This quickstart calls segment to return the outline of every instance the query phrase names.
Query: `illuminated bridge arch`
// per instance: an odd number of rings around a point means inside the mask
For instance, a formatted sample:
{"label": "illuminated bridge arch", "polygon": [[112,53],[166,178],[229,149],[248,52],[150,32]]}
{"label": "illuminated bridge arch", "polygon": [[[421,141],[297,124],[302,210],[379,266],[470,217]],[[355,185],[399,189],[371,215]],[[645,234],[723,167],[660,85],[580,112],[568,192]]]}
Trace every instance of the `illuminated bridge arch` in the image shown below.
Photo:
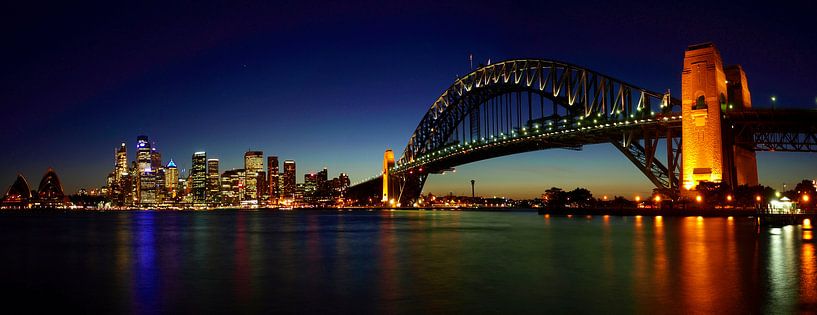
{"label": "illuminated bridge arch", "polygon": [[[640,169],[658,188],[670,190],[678,187],[677,155],[680,148],[679,138],[667,141],[669,168],[654,158],[659,139],[672,139],[680,133],[681,120],[679,100],[673,99],[667,94],[650,91],[572,64],[557,61],[536,59],[515,59],[484,66],[456,80],[430,107],[411,136],[400,158],[389,171],[390,185],[394,185],[394,198],[407,205],[419,197],[428,174],[442,172],[455,166],[495,157],[551,148],[580,149],[584,144],[612,143]],[[374,187],[381,179],[377,177],[372,179],[370,185]]]}

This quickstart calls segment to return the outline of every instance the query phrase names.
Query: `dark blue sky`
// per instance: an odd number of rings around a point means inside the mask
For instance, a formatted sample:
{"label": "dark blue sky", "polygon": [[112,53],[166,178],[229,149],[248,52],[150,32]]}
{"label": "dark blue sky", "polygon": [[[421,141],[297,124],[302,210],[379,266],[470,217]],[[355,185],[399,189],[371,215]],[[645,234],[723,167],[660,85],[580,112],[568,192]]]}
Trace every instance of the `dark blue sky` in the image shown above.
{"label": "dark blue sky", "polygon": [[[222,169],[242,167],[242,153],[250,148],[298,161],[299,174],[327,166],[332,177],[341,171],[349,172],[353,181],[376,174],[385,148],[392,148],[399,155],[426,109],[456,77],[469,71],[467,55],[473,53],[477,61],[532,57],[569,61],[652,90],[680,92],[680,72],[684,47],[707,40],[717,43],[726,64],[741,63],[746,71],[755,107],[764,107],[773,93],[781,107],[817,108],[817,25],[813,22],[817,7],[720,5],[709,2],[698,3],[622,5],[612,2],[476,2],[407,1],[403,3],[237,2],[214,4],[189,2],[126,5],[113,3],[0,5],[5,17],[0,22],[3,38],[0,104],[3,113],[0,161],[0,185],[6,186],[22,171],[34,186],[49,165],[56,169],[69,193],[81,187],[101,186],[113,165],[113,150],[124,140],[133,152],[136,135],[147,134],[163,154],[187,169],[193,152],[203,150],[222,161]],[[456,174],[430,178],[426,192],[466,194],[471,177],[477,179],[482,194],[535,196],[549,186],[586,186],[598,194],[649,193],[651,184],[611,146],[599,145],[578,152],[558,150],[529,153],[461,166]],[[817,176],[817,154],[759,154],[761,182],[771,186]],[[599,173],[608,174],[603,180],[586,178]]]}

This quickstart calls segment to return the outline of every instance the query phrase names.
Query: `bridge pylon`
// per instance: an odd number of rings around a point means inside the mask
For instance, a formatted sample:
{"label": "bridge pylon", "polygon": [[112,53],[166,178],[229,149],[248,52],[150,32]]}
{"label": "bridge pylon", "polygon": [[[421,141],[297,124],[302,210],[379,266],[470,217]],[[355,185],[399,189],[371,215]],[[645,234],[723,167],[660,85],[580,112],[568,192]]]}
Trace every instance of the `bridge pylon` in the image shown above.
{"label": "bridge pylon", "polygon": [[387,205],[390,203],[394,203],[394,193],[392,175],[390,170],[394,167],[394,155],[393,150],[389,149],[384,152],[382,175],[382,187],[381,202]]}
{"label": "bridge pylon", "polygon": [[685,52],[682,76],[682,178],[682,195],[691,196],[696,194],[694,190],[700,182],[726,183],[732,187],[744,184],[757,185],[757,166],[754,151],[735,145],[730,131],[732,126],[725,126],[723,111],[737,111],[750,108],[751,102],[745,74],[740,66],[724,67],[720,54],[713,43],[689,46]]}

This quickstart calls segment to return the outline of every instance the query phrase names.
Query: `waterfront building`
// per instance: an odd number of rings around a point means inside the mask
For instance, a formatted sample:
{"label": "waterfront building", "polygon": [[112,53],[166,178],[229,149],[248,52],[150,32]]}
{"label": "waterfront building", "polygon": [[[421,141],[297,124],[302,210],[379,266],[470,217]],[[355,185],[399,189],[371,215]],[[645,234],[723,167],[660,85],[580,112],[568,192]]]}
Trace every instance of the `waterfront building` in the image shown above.
{"label": "waterfront building", "polygon": [[67,200],[65,195],[59,178],[53,168],[49,168],[41,180],[37,192],[37,199],[35,203],[35,207],[52,208],[57,208],[64,207]]}
{"label": "waterfront building", "polygon": [[308,173],[304,175],[303,192],[302,194],[304,202],[312,204],[317,201],[318,197],[318,189],[317,191],[318,183],[318,175],[314,173]]}
{"label": "waterfront building", "polygon": [[149,207],[155,205],[157,198],[156,190],[157,186],[156,181],[156,176],[154,172],[153,173],[149,167],[143,172],[139,174],[139,202],[140,206],[145,207]]}
{"label": "waterfront building", "polygon": [[244,156],[245,182],[245,191],[244,200],[258,200],[258,173],[263,171],[263,151],[247,151]]}
{"label": "waterfront building", "polygon": [[207,186],[208,202],[212,204],[217,204],[218,202],[220,186],[219,159],[207,159]]}
{"label": "waterfront building", "polygon": [[295,197],[296,183],[296,165],[295,161],[291,160],[286,160],[283,165],[284,170],[283,175],[283,194],[285,199],[291,200]]}
{"label": "waterfront building", "polygon": [[165,182],[164,190],[166,191],[167,197],[172,198],[176,198],[177,194],[178,185],[179,179],[179,172],[175,162],[171,159],[169,163],[165,166],[165,175],[164,184]]}
{"label": "waterfront building", "polygon": [[207,167],[206,158],[206,152],[195,152],[192,157],[192,164],[190,176],[192,182],[191,189],[192,201],[195,206],[205,206],[207,194],[206,180],[207,176],[206,171]]}
{"label": "waterfront building", "polygon": [[244,187],[245,169],[233,169],[225,171],[221,175],[221,187],[220,192],[223,205],[232,206],[237,206],[240,204],[241,198],[244,194]]}
{"label": "waterfront building", "polygon": [[123,141],[120,146],[116,152],[115,157],[115,169],[114,173],[115,177],[115,184],[121,186],[121,181],[123,176],[128,173],[128,166],[126,145]]}
{"label": "waterfront building", "polygon": [[278,156],[268,156],[267,160],[268,188],[268,192],[269,200],[272,205],[277,204],[280,193],[279,179],[279,175]]}
{"label": "waterfront building", "polygon": [[27,181],[22,174],[18,174],[13,184],[9,187],[0,203],[0,207],[5,208],[28,208],[32,197],[31,191]]}

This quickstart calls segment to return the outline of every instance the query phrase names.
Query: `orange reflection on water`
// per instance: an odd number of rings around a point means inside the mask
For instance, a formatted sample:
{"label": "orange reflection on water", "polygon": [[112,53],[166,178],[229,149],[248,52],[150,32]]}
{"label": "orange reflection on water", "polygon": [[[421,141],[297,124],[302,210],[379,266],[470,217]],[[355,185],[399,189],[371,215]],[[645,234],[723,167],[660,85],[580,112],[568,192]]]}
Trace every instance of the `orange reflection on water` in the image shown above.
{"label": "orange reflection on water", "polygon": [[[817,265],[817,257],[815,254],[815,245],[811,243],[802,243],[801,260],[801,279],[800,284],[801,304],[807,305],[811,307],[817,308]],[[807,233],[812,231],[803,231]]]}

